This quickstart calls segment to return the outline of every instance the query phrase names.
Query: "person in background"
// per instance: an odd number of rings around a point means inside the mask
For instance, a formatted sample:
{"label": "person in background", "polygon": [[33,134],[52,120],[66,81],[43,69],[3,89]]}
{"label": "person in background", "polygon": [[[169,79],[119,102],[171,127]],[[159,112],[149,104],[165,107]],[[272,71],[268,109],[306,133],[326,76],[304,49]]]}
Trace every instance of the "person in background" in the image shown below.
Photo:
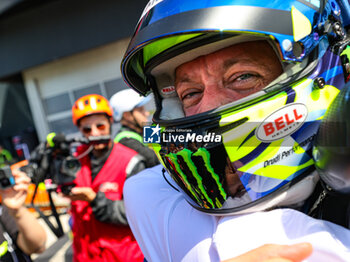
{"label": "person in background", "polygon": [[11,153],[7,150],[0,144],[0,167],[4,167],[3,166],[11,164],[13,158],[12,157]]}
{"label": "person in background", "polygon": [[126,89],[118,92],[113,95],[110,100],[110,104],[113,109],[113,115],[114,121],[121,124],[121,128],[114,139],[114,142],[118,142],[138,152],[145,159],[146,167],[148,168],[160,164],[153,150],[143,144],[143,127],[147,122],[151,113],[146,109],[146,105],[150,103],[151,96],[143,97],[131,89]]}
{"label": "person in background", "polygon": [[13,170],[13,174],[15,183],[14,186],[0,189],[1,202],[0,209],[0,261],[12,262],[20,262],[31,261],[30,255],[34,253],[40,253],[44,251],[47,236],[45,231],[36,218],[24,205],[27,194],[29,183],[32,181],[22,172],[17,170]]}
{"label": "person in background", "polygon": [[143,261],[143,255],[130,229],[126,218],[123,197],[123,188],[125,180],[146,167],[142,157],[135,151],[119,143],[114,143],[111,137],[111,125],[113,121],[113,111],[107,99],[97,94],[91,94],[79,98],[74,104],[72,108],[73,123],[77,126],[82,135],[92,141],[90,145],[84,145],[77,148],[77,157],[82,165],[76,176],[75,186],[67,196],[72,201],[71,206],[73,242],[73,255],[74,261],[84,262],[93,261]]}
{"label": "person in background", "polygon": [[[305,241],[310,243],[292,246],[293,254],[288,260],[299,261],[312,254],[309,261],[348,261],[350,252],[349,193],[339,196],[345,201],[344,205],[324,205],[324,197],[337,193],[336,187],[329,190],[330,181],[320,181],[312,153],[315,139],[325,112],[349,80],[349,49],[350,9],[349,2],[341,0],[323,1],[257,1],[253,0],[211,1],[162,0],[149,2],[142,14],[124,57],[121,68],[124,79],[130,87],[143,95],[154,93],[157,109],[153,117],[155,137],[167,138],[152,146],[162,165],[144,171],[126,182],[124,194],[129,223],[147,259],[153,261],[223,261],[247,253],[245,257],[262,253],[260,248],[247,255],[249,251],[267,243],[292,244]],[[286,246],[271,246],[262,252],[267,255],[244,261],[259,261],[271,258],[285,258],[280,251]],[[188,130],[188,139],[184,141],[172,130]],[[333,216],[323,216],[334,208]],[[345,184],[340,180],[338,186]]]}

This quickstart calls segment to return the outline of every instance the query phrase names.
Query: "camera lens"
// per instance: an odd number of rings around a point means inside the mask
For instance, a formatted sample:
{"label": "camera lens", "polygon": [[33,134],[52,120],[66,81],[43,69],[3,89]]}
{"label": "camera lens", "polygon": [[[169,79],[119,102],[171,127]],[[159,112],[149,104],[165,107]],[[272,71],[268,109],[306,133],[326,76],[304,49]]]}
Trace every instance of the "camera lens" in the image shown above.
{"label": "camera lens", "polygon": [[1,178],[0,181],[1,187],[4,188],[11,186],[11,184],[8,178],[4,177],[5,178]]}

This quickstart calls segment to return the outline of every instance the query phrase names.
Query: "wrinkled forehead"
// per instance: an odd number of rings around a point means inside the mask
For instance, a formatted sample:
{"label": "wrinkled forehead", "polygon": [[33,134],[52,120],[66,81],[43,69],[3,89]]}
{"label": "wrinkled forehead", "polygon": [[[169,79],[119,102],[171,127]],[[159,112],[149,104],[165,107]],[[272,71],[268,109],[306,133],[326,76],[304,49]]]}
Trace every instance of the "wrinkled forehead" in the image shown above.
{"label": "wrinkled forehead", "polygon": [[272,40],[266,37],[262,37],[247,35],[239,35],[233,37],[212,43],[195,48],[180,54],[160,64],[152,69],[151,73],[155,78],[158,88],[161,88],[169,86],[173,86],[175,81],[175,73],[176,69],[183,65],[187,63],[195,60],[201,57],[205,56],[218,54],[218,52],[222,52],[232,47],[242,50],[251,51],[244,47],[246,43],[255,42],[259,43],[262,45],[266,44],[265,42],[269,43],[272,48],[275,52],[279,58],[279,53]]}
{"label": "wrinkled forehead", "polygon": [[180,75],[195,75],[199,65],[204,65],[210,71],[224,72],[234,65],[243,65],[270,66],[264,64],[275,62],[279,63],[280,61],[274,52],[270,44],[265,40],[260,40],[256,41],[253,41],[235,44],[206,55],[203,55],[192,60],[184,63],[175,68],[175,84],[176,84]]}

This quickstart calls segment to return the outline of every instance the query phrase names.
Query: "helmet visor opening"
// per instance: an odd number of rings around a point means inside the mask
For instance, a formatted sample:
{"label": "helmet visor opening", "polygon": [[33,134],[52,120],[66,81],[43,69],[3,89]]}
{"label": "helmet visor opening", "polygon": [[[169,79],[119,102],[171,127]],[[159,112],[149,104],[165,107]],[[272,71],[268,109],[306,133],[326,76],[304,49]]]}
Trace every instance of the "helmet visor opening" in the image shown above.
{"label": "helmet visor opening", "polygon": [[[182,99],[180,98],[176,84],[176,69],[181,66],[198,58],[216,53],[227,48],[235,47],[237,45],[244,46],[252,44],[256,42],[267,42],[269,50],[270,56],[275,58],[262,61],[259,60],[259,51],[250,50],[246,47],[245,53],[256,53],[258,56],[250,55],[251,63],[259,64],[267,69],[264,71],[278,70],[277,66],[281,73],[277,72],[274,76],[269,79],[267,83],[254,91],[232,100],[220,104],[219,106],[231,103],[244,97],[244,100],[255,99],[257,96],[265,94],[264,92],[257,92],[265,87],[279,76],[285,79],[298,71],[302,70],[307,63],[305,58],[302,63],[298,62],[290,62],[286,63],[282,59],[279,47],[274,40],[267,36],[252,34],[217,35],[213,33],[210,37],[207,35],[208,44],[203,45],[203,42],[200,46],[197,41],[204,38],[201,36],[197,36],[189,40],[193,45],[183,43],[179,46],[176,45],[172,48],[167,48],[165,53],[159,54],[159,57],[154,57],[149,62],[147,67],[149,70],[149,78],[153,78],[153,85],[157,86],[151,88],[157,93],[162,105],[159,114],[155,115],[161,120],[179,119],[189,115],[183,110],[184,106]],[[264,54],[266,47],[266,43],[264,47],[260,52]],[[274,67],[271,66],[270,60],[274,62]],[[155,61],[162,61],[164,62],[156,64]],[[217,108],[213,107],[205,111]],[[285,68],[289,73],[284,72]],[[252,74],[248,70],[247,74]],[[232,60],[237,57],[233,56]],[[189,67],[189,71],[193,70]],[[300,65],[298,68],[296,65]]]}

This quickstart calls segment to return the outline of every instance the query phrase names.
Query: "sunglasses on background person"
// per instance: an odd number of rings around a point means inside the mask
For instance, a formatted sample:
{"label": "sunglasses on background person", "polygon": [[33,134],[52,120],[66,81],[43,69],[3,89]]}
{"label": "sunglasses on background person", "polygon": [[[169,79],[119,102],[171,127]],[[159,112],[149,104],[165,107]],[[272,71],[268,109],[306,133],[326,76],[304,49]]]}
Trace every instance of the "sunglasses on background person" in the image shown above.
{"label": "sunglasses on background person", "polygon": [[107,124],[105,123],[98,123],[96,124],[83,126],[81,127],[81,131],[85,134],[90,134],[92,131],[92,126],[95,126],[99,131],[103,131],[106,130],[107,126]]}

